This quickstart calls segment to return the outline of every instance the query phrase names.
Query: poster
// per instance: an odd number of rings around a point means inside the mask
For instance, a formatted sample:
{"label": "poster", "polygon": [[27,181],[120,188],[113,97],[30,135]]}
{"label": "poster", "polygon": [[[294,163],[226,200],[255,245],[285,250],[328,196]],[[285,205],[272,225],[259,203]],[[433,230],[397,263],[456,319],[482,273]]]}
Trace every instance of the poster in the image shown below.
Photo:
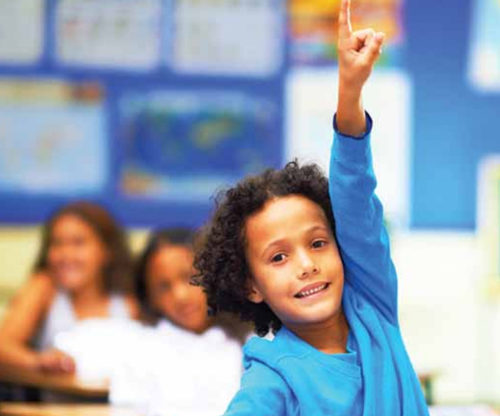
{"label": "poster", "polygon": [[479,90],[486,91],[500,91],[500,0],[476,0],[474,3],[474,11],[471,15],[473,19],[470,52],[468,68],[468,76],[472,85]]}
{"label": "poster", "polygon": [[25,65],[36,64],[41,57],[43,49],[44,37],[44,0],[0,0],[0,65]]}
{"label": "poster", "polygon": [[173,2],[173,14],[172,57],[170,64],[174,72],[189,73],[265,77],[274,75],[281,68],[284,52],[284,31],[285,19],[284,0],[178,0]]}
{"label": "poster", "polygon": [[174,201],[207,203],[209,199],[219,187],[232,184],[247,174],[261,171],[264,167],[275,166],[281,161],[279,126],[277,126],[278,108],[276,102],[238,92],[222,91],[156,91],[146,93],[125,93],[119,103],[119,148],[123,151],[118,191],[125,196]]}
{"label": "poster", "polygon": [[[409,221],[410,192],[409,188],[411,136],[411,82],[403,71],[395,69],[376,70],[371,76],[370,81],[364,88],[363,97],[364,106],[373,118],[374,124],[371,141],[374,160],[374,167],[378,180],[377,193],[383,203],[386,217],[390,226],[407,228]],[[333,136],[332,122],[337,100],[337,71],[329,68],[301,69],[292,71],[287,81],[287,104],[285,140],[285,154],[288,161],[297,157],[299,161],[317,163],[328,173],[331,144]]]}
{"label": "poster", "polygon": [[[338,19],[340,0],[290,0],[288,12],[288,36],[290,44],[290,55],[292,64],[299,65],[312,65],[331,64],[336,62],[337,53],[336,48],[337,43]],[[377,31],[383,31],[386,35],[385,45],[378,64],[385,65],[400,65],[402,61],[402,52],[404,40],[404,32],[402,16],[402,0],[358,0],[353,2],[351,14],[353,30],[370,27]]]}
{"label": "poster", "polygon": [[0,192],[15,193],[70,195],[81,193],[94,193],[102,191],[107,179],[108,164],[107,145],[105,138],[105,121],[103,111],[101,88],[95,84],[71,84],[55,81],[0,79]]}
{"label": "poster", "polygon": [[500,300],[500,155],[493,154],[484,158],[479,165],[478,202],[478,217],[477,222],[479,234],[481,238],[481,246],[484,257],[485,273],[488,278],[489,284],[488,289],[491,294],[496,294]]}
{"label": "poster", "polygon": [[56,58],[61,64],[77,66],[146,71],[155,69],[159,66],[161,50],[161,34],[162,0],[143,0],[139,1],[121,0],[58,0],[56,7]]}

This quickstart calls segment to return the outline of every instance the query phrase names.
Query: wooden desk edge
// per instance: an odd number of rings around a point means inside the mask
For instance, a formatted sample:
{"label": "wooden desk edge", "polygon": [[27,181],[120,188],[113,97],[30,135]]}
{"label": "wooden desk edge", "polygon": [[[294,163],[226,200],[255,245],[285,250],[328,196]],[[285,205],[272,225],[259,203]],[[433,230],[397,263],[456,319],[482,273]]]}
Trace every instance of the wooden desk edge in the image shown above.
{"label": "wooden desk edge", "polygon": [[22,403],[5,403],[0,405],[0,416],[145,416],[143,412],[129,408],[123,407],[116,407],[104,404],[44,404]]}
{"label": "wooden desk edge", "polygon": [[69,375],[63,374],[53,375],[45,374],[27,370],[22,370],[0,364],[0,382],[8,384],[14,384],[23,386],[34,387],[52,391],[85,397],[106,398],[109,393],[109,385],[105,382],[87,382],[77,379],[75,375]]}

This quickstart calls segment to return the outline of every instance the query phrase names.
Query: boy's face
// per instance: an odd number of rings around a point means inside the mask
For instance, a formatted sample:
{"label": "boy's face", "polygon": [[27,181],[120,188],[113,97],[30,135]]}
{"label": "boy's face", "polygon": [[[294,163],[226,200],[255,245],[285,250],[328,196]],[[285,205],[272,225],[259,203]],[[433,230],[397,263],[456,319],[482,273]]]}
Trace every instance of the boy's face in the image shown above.
{"label": "boy's face", "polygon": [[262,209],[248,218],[245,225],[246,245],[246,254],[252,276],[250,280],[250,300],[256,303],[265,302],[289,329],[303,329],[329,323],[337,319],[341,311],[341,300],[343,288],[343,267],[337,246],[324,211],[318,204],[301,195],[290,195],[269,200]]}

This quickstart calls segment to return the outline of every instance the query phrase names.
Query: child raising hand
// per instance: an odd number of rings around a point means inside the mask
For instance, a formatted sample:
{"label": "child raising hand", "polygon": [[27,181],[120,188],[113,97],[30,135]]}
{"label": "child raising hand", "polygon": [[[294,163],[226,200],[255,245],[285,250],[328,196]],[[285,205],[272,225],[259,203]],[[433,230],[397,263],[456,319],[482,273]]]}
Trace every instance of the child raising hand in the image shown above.
{"label": "child raising hand", "polygon": [[226,311],[238,314],[241,319],[252,321],[259,336],[272,331],[275,335],[273,341],[253,337],[244,347],[244,372],[239,390],[227,408],[226,415],[297,415],[308,416],[429,415],[417,378],[403,344],[397,316],[397,278],[390,254],[388,237],[383,225],[382,207],[374,192],[376,182],[371,164],[370,137],[372,122],[362,106],[361,91],[380,52],[384,36],[369,29],[353,32],[350,23],[350,1],[343,0],[339,17],[339,95],[329,179],[325,178],[316,165],[299,166],[296,162],[289,163],[281,170],[268,170],[257,176],[245,179],[220,197],[203,245],[196,256],[195,266],[212,312]]}

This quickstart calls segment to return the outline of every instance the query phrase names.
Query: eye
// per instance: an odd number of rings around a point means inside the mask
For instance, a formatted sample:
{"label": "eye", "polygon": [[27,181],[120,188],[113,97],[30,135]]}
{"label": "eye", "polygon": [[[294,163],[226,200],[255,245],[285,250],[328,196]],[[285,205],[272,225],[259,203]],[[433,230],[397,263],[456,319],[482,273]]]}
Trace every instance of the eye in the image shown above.
{"label": "eye", "polygon": [[157,289],[157,290],[163,292],[167,292],[171,289],[171,285],[169,282],[165,281],[162,281],[158,284]]}
{"label": "eye", "polygon": [[274,263],[279,263],[285,260],[286,257],[285,254],[281,253],[278,253],[271,258],[271,262]]}
{"label": "eye", "polygon": [[59,239],[52,239],[49,244],[49,247],[52,248],[56,248],[61,246],[62,244],[61,240]]}
{"label": "eye", "polygon": [[315,240],[314,242],[313,240],[312,247],[315,248],[320,248],[326,245],[327,243],[327,241],[323,240]]}

